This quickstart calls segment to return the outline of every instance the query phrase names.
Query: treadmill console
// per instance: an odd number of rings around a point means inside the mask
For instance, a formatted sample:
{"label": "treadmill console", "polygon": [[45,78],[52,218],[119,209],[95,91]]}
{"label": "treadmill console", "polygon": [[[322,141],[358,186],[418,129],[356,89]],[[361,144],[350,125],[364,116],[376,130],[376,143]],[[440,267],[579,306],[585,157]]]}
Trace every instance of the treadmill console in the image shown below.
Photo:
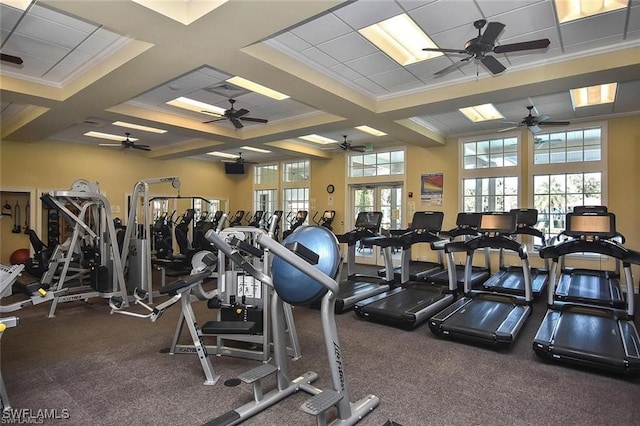
{"label": "treadmill console", "polygon": [[600,212],[598,213],[568,213],[566,216],[566,229],[564,233],[571,237],[589,240],[600,239],[611,239],[617,235],[615,224],[615,215],[612,213]]}
{"label": "treadmill console", "polygon": [[415,212],[412,219],[411,228],[415,230],[425,231],[433,233],[436,233],[441,231],[444,216],[443,212],[425,211],[420,212]]}
{"label": "treadmill console", "polygon": [[480,223],[481,213],[460,212],[457,216],[456,221],[456,227],[460,229],[470,228],[475,229],[479,228]]}
{"label": "treadmill console", "polygon": [[517,227],[532,227],[536,225],[538,221],[538,211],[535,209],[528,209],[525,208],[521,209],[513,209],[509,212],[516,215]]}
{"label": "treadmill console", "polygon": [[383,216],[382,212],[359,212],[357,216],[355,225],[356,229],[363,229],[370,230],[374,232],[378,232],[380,228]]}
{"label": "treadmill console", "polygon": [[482,213],[480,222],[479,231],[480,233],[492,235],[505,234],[510,234],[514,232],[516,228],[517,215],[510,212],[497,212],[493,213]]}

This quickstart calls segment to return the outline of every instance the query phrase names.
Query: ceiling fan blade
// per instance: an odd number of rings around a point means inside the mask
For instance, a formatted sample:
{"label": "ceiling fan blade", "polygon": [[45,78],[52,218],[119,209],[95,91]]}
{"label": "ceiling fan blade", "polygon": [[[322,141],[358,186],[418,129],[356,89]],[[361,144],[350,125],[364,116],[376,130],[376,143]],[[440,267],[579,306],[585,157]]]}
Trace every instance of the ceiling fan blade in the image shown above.
{"label": "ceiling fan blade", "polygon": [[537,124],[528,127],[531,132],[535,134],[541,131],[541,129]]}
{"label": "ceiling fan blade", "polygon": [[482,64],[486,66],[493,74],[498,74],[506,70],[506,66],[505,68],[495,57],[491,56],[484,56],[481,60]]}
{"label": "ceiling fan blade", "polygon": [[507,128],[504,128],[497,131],[499,132],[503,132],[515,129],[521,126],[517,125],[516,126],[512,126]]}
{"label": "ceiling fan blade", "polygon": [[549,125],[556,125],[561,126],[568,125],[571,123],[567,121],[543,121],[545,122],[540,122],[537,124],[546,126]]}
{"label": "ceiling fan blade", "polygon": [[100,143],[97,145],[101,146],[106,147],[122,147],[122,144],[120,143]]}
{"label": "ceiling fan blade", "polygon": [[438,52],[445,53],[462,54],[466,54],[468,53],[464,50],[456,49],[436,48],[424,48],[421,50],[425,51]]}
{"label": "ceiling fan blade", "polygon": [[252,122],[262,123],[266,123],[269,121],[266,119],[257,118],[249,117],[239,117],[240,120]]}
{"label": "ceiling fan blade", "polygon": [[230,120],[232,122],[236,129],[240,129],[244,127],[240,120],[234,117],[231,117]]}
{"label": "ceiling fan blade", "polygon": [[453,71],[459,68],[467,63],[471,58],[472,57],[467,57],[435,73],[434,72],[434,76],[441,76]]}
{"label": "ceiling fan blade", "polygon": [[542,122],[550,119],[551,117],[548,115],[544,114],[537,117],[537,123],[541,123]]}
{"label": "ceiling fan blade", "polygon": [[6,62],[12,63],[16,65],[20,65],[24,64],[22,58],[12,55],[1,53],[0,56],[0,60]]}
{"label": "ceiling fan blade", "polygon": [[130,147],[136,149],[146,151],[151,151],[151,148],[147,145],[137,145],[131,144]]}
{"label": "ceiling fan blade", "polygon": [[243,109],[238,110],[233,113],[233,117],[238,118],[249,113],[249,110],[242,108]]}
{"label": "ceiling fan blade", "polygon": [[227,119],[227,117],[224,117],[216,119],[203,122],[203,124],[206,124],[215,122],[222,121]]}
{"label": "ceiling fan blade", "polygon": [[359,145],[353,146],[353,145],[349,147],[349,150],[359,152],[364,152],[366,151],[366,147],[363,145]]}
{"label": "ceiling fan blade", "polygon": [[504,29],[505,25],[499,22],[489,22],[486,29],[478,41],[480,44],[484,44],[492,46],[494,45],[498,37]]}
{"label": "ceiling fan blade", "polygon": [[224,117],[224,114],[222,114],[215,112],[203,110],[201,110],[201,112],[207,114],[212,115],[218,117]]}
{"label": "ceiling fan blade", "polygon": [[524,42],[508,44],[496,46],[493,50],[496,53],[505,53],[521,51],[526,50],[543,49],[547,48],[550,44],[550,39],[538,39],[540,40],[535,40]]}

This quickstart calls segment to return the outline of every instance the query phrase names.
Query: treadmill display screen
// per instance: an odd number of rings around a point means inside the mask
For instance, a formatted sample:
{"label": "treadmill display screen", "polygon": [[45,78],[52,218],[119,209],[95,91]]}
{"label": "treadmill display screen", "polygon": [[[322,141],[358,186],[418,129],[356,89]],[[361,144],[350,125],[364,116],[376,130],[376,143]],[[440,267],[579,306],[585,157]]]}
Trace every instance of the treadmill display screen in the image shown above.
{"label": "treadmill display screen", "polygon": [[424,230],[431,232],[439,232],[441,229],[444,216],[443,212],[415,212],[413,216],[411,226],[413,229]]}
{"label": "treadmill display screen", "polygon": [[583,214],[569,213],[566,217],[566,229],[565,233],[570,236],[576,237],[585,236],[595,236],[603,238],[611,238],[616,235],[615,224],[615,217],[613,213]]}
{"label": "treadmill display screen", "polygon": [[361,229],[361,228],[368,229],[376,231],[380,228],[383,216],[381,212],[361,212],[357,215],[355,227]]}
{"label": "treadmill display screen", "polygon": [[535,209],[514,209],[510,212],[517,215],[517,225],[527,226],[531,227],[536,225],[538,220],[538,211]]}
{"label": "treadmill display screen", "polygon": [[492,232],[506,234],[512,233],[516,228],[516,215],[511,213],[492,213],[488,214],[482,214],[479,230],[481,232]]}

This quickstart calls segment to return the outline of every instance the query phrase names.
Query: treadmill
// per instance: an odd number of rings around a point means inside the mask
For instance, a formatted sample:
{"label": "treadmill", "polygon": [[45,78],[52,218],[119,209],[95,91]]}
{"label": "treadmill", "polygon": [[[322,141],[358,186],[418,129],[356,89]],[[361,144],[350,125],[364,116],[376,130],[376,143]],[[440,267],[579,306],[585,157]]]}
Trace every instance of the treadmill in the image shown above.
{"label": "treadmill", "polygon": [[[478,228],[480,221],[480,213],[474,213],[462,212],[457,214],[456,224],[456,228],[440,233],[442,237],[449,238],[449,241],[464,240],[478,235]],[[471,273],[471,287],[476,288],[480,287],[490,276],[490,258],[489,249],[484,250],[484,266],[473,266]],[[424,280],[437,285],[448,286],[450,281],[448,267],[439,270],[435,270],[422,276]],[[456,281],[456,289],[460,291],[464,289],[465,271],[465,265],[454,265]],[[432,249],[437,250],[443,250],[446,240],[440,240],[432,244]]]}
{"label": "treadmill", "polygon": [[[640,372],[640,338],[634,323],[634,292],[631,264],[640,264],[640,253],[630,250],[610,239],[616,235],[615,226],[615,217],[611,212],[605,213],[570,213],[566,215],[566,234],[574,239],[542,249],[540,255],[544,258],[552,259],[548,297],[548,309],[533,341],[533,349],[537,355],[543,359],[561,363],[573,364],[621,374],[636,375]],[[554,298],[555,288],[559,262],[563,257],[575,253],[594,253],[611,257],[622,262],[626,285],[627,303],[624,309],[572,301],[560,302]]]}
{"label": "treadmill", "polygon": [[[600,305],[624,310],[626,306],[626,301],[620,285],[620,278],[621,274],[620,261],[616,262],[615,270],[592,270],[581,268],[571,268],[565,266],[565,259],[561,258],[560,264],[562,273],[557,284],[554,297],[560,302],[575,302]],[[572,213],[604,213],[608,211],[606,206],[575,206]],[[619,244],[624,244],[625,240],[622,234],[616,232],[612,239]],[[559,235],[559,238],[572,238],[564,232]]]}
{"label": "treadmill", "polygon": [[[410,227],[403,230],[391,230],[390,235],[399,237],[410,232],[410,238],[402,238],[403,243],[401,247],[401,264],[393,269],[395,283],[402,283],[402,271],[408,271],[408,280],[413,281],[424,281],[428,275],[444,270],[444,262],[441,250],[437,251],[438,261],[427,261],[411,260],[411,247],[418,243],[431,241],[431,237],[427,237],[423,242],[421,238],[428,235],[429,233],[437,235],[441,230],[444,215],[442,212],[428,211],[423,212],[415,212]],[[416,232],[416,220],[420,221],[420,216],[429,215],[433,216],[433,220],[424,220],[419,224],[422,228]],[[378,270],[378,275],[382,276],[386,276],[386,268]]]}
{"label": "treadmill", "polygon": [[[429,327],[434,335],[505,349],[513,343],[531,313],[532,298],[531,279],[528,256],[526,246],[509,235],[516,229],[516,214],[511,212],[502,212],[498,213],[482,213],[478,236],[466,241],[449,243],[445,247],[448,263],[453,262],[453,252],[466,252],[466,258],[464,288],[465,296],[432,317],[429,321]],[[476,290],[471,287],[471,270],[474,252],[486,248],[508,250],[515,252],[521,260],[524,286],[524,296],[501,293],[496,291]],[[456,279],[451,267],[450,277],[452,282]]]}
{"label": "treadmill", "polygon": [[[483,285],[485,290],[497,292],[521,295],[525,295],[525,285],[522,267],[518,265],[504,265],[504,250],[499,250],[499,271],[491,276]],[[510,212],[516,215],[517,224],[516,229],[511,235],[513,237],[520,235],[530,235],[541,239],[542,243],[542,247],[546,246],[546,239],[544,233],[538,229],[534,228],[538,220],[538,211],[535,209],[528,209],[512,209]],[[546,288],[548,280],[548,260],[545,261],[546,268],[530,268],[531,279],[532,283],[532,292],[534,299],[539,297]]]}
{"label": "treadmill", "polygon": [[[359,317],[376,322],[408,329],[412,329],[427,320],[435,313],[452,303],[455,299],[455,287],[451,287],[450,282],[445,286],[433,284],[423,281],[410,281],[408,271],[405,267],[402,271],[401,286],[361,301],[354,306],[354,311]],[[437,224],[442,222],[442,216],[428,212],[417,212],[414,216],[412,223],[413,229],[405,234],[387,237],[384,242],[400,247],[413,241],[430,243],[440,240],[439,236],[425,229],[435,229]]]}
{"label": "treadmill", "polygon": [[355,229],[349,232],[336,236],[339,242],[347,244],[347,278],[339,282],[339,291],[336,297],[335,313],[343,313],[353,308],[356,302],[384,292],[390,289],[393,284],[393,270],[391,246],[382,247],[382,252],[387,272],[384,277],[355,273],[356,246],[364,240],[367,244],[376,245],[382,244],[384,238],[379,233],[383,216],[383,212],[359,212],[356,218]]}

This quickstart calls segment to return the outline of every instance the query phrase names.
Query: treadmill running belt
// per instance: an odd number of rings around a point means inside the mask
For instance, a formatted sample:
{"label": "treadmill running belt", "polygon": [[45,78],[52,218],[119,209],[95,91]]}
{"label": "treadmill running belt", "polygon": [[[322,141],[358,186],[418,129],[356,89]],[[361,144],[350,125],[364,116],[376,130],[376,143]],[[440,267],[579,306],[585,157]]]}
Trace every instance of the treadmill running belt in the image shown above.
{"label": "treadmill running belt", "polygon": [[464,305],[465,307],[447,319],[442,325],[442,330],[454,333],[482,337],[488,340],[491,340],[504,321],[514,309],[514,304],[510,303],[498,303],[494,300],[484,300],[477,298]]}
{"label": "treadmill running belt", "polygon": [[[484,268],[473,267],[471,277],[471,287],[476,287],[480,285],[489,278],[489,272]],[[446,269],[427,276],[426,280],[437,284],[448,285],[449,281],[448,272]],[[464,265],[456,265],[456,280],[459,288],[462,288],[464,284],[464,272],[465,268]]]}
{"label": "treadmill running belt", "polygon": [[571,301],[588,302],[622,308],[626,307],[626,302],[621,292],[620,287],[619,279],[612,277],[606,272],[596,271],[575,270],[570,274],[562,274],[557,286],[556,295],[557,299],[563,301]]}
{"label": "treadmill running belt", "polygon": [[612,318],[591,315],[573,312],[565,312],[559,319],[555,334],[554,351],[576,355],[588,356],[597,359],[608,360],[622,362],[625,355],[620,336],[618,321]]}

